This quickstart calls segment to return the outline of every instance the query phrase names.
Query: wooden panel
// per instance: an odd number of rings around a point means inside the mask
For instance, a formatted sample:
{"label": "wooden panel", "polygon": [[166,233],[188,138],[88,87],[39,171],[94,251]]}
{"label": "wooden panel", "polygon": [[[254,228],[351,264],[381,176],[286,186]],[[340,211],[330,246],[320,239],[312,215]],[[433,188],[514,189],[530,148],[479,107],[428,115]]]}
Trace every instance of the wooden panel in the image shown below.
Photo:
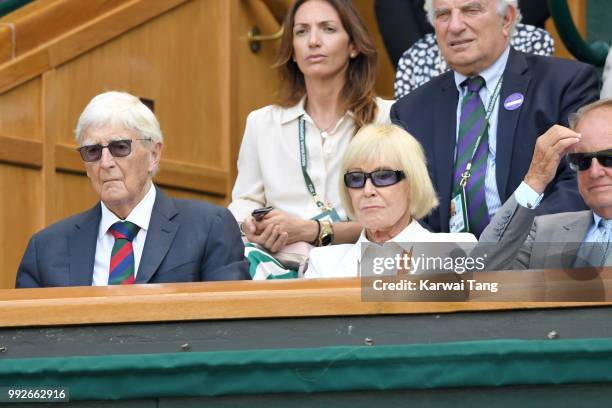
{"label": "wooden panel", "polygon": [[[247,38],[247,33],[253,26],[257,26],[261,33],[271,34],[277,32],[280,26],[270,11],[262,2],[255,0],[241,1],[235,12],[236,23],[234,28],[238,31],[232,34],[238,41],[230,44],[236,48],[236,53],[230,56],[237,59],[232,61],[232,65],[237,65],[236,76],[237,82],[235,98],[240,114],[240,123],[242,130],[248,113],[256,109],[275,102],[277,95],[279,81],[276,70],[271,67],[275,62],[279,44],[279,40],[263,42],[260,51],[256,53],[251,52]],[[252,80],[257,77],[257,81]]]}
{"label": "wooden panel", "polygon": [[[128,287],[87,287],[5,290],[0,292],[0,327],[19,326],[168,321],[287,317],[340,316],[429,313],[447,313],[451,312],[607,305],[602,303],[502,302],[362,302],[360,279],[305,280],[217,282],[135,285]],[[505,275],[519,274],[523,280],[523,289],[529,291],[527,276],[561,276],[563,271],[508,271]],[[610,273],[605,272],[605,285],[609,290],[612,286]]]}
{"label": "wooden panel", "polygon": [[263,2],[270,11],[276,20],[280,23],[284,20],[287,12],[292,4],[292,0],[263,0]]}
{"label": "wooden panel", "polygon": [[4,16],[0,20],[0,22],[14,22],[23,20],[30,17],[30,15],[35,14],[42,14],[45,10],[55,6],[59,3],[64,2],[68,0],[36,0],[16,9],[10,13]]}
{"label": "wooden panel", "polygon": [[221,110],[219,103],[220,86],[219,82],[220,70],[216,62],[218,55],[218,12],[219,2],[193,1],[175,9],[101,46],[58,68],[50,90],[54,98],[49,107],[53,111],[49,116],[56,119],[49,125],[49,131],[55,134],[59,143],[73,144],[72,132],[79,114],[91,97],[106,90],[120,89],[155,101],[155,111],[165,135],[164,158],[191,164],[223,169],[228,167],[227,155],[223,155],[223,144],[227,137],[221,133],[219,121]]}
{"label": "wooden panel", "polygon": [[244,0],[239,2],[235,1],[230,2],[225,6],[233,8],[227,11],[231,26],[225,47],[225,58],[230,61],[231,76],[229,80],[228,97],[225,106],[229,108],[230,115],[229,119],[231,139],[230,161],[230,180],[228,194],[235,181],[237,157],[245,126],[246,118],[251,111],[276,102],[278,93],[279,84],[277,72],[271,68],[275,61],[280,40],[263,42],[259,53],[251,53],[246,35],[254,26],[258,27],[261,33],[271,34],[279,31],[280,25],[263,2],[256,0]]}
{"label": "wooden panel", "polygon": [[43,127],[41,131],[43,142],[43,167],[42,171],[43,191],[43,213],[46,226],[55,220],[56,208],[56,172],[55,135],[47,131],[50,119],[49,115],[50,97],[49,89],[48,85],[50,80],[52,81],[54,76],[54,70],[42,74],[41,97],[42,101],[41,112]]}
{"label": "wooden panel", "polygon": [[23,253],[32,234],[42,228],[43,224],[41,207],[42,193],[40,171],[10,165],[0,164],[0,189],[4,197],[0,202],[0,288],[13,288],[17,269]]}
{"label": "wooden panel", "polygon": [[379,65],[376,83],[376,91],[378,95],[386,99],[394,99],[394,90],[393,86],[395,78],[395,69],[386,51],[382,37],[379,30],[374,10],[374,0],[355,0],[353,3],[363,18],[371,34],[374,39],[379,59]]}
{"label": "wooden panel", "polygon": [[[575,25],[582,37],[586,40],[587,38],[587,26],[586,22],[587,16],[587,1],[583,0],[567,0],[573,19]],[[551,34],[555,42],[555,56],[572,59],[576,59],[567,49],[559,36],[553,20],[550,18],[546,21],[545,28]]]}
{"label": "wooden panel", "polygon": [[227,206],[227,201],[224,197],[207,194],[186,190],[168,187],[158,184],[164,193],[176,198],[204,201],[214,204],[222,206]]}
{"label": "wooden panel", "polygon": [[235,108],[239,100],[238,93],[239,86],[236,82],[238,78],[238,41],[236,4],[232,1],[226,1],[221,4],[219,11],[219,19],[224,22],[221,28],[218,45],[218,65],[220,69],[219,86],[220,84],[219,103],[221,110],[220,123],[220,133],[226,136],[226,142],[222,147],[222,154],[226,155],[228,175],[226,182],[224,195],[229,197],[235,179],[237,155],[240,145],[240,140],[239,132],[242,132],[241,113]]}
{"label": "wooden panel", "polygon": [[40,168],[42,165],[42,155],[43,147],[41,142],[36,141],[32,141],[4,136],[0,136],[0,161],[10,163],[36,168]]}
{"label": "wooden panel", "polygon": [[9,25],[3,25],[0,21],[0,63],[9,60],[15,56],[14,32]]}
{"label": "wooden panel", "polygon": [[75,173],[85,176],[86,173],[84,164],[79,154],[76,150],[76,145],[55,144],[55,161],[56,169]]}
{"label": "wooden panel", "polygon": [[0,95],[0,134],[17,138],[41,140],[41,81],[39,77]]}
{"label": "wooden panel", "polygon": [[179,187],[185,189],[190,189],[202,192],[222,195],[226,195],[227,176],[227,172],[202,166],[198,166],[187,163],[173,161],[163,159],[160,165],[160,171],[154,180],[163,185]]}
{"label": "wooden panel", "polygon": [[57,172],[55,180],[55,205],[53,206],[55,213],[49,216],[49,223],[51,223],[86,210],[92,207],[95,203],[99,201],[99,197],[94,190],[88,178],[84,175],[80,175],[71,173]]}
{"label": "wooden panel", "polygon": [[187,0],[131,0],[123,5],[64,34],[43,45],[12,60],[0,66],[0,92],[3,92],[67,61],[107,41]]}
{"label": "wooden panel", "polygon": [[[16,42],[16,54],[20,55],[60,35],[105,13],[122,4],[130,2],[132,0],[37,0],[1,18],[0,23],[10,23],[15,26]],[[78,12],[73,11],[78,8]]]}

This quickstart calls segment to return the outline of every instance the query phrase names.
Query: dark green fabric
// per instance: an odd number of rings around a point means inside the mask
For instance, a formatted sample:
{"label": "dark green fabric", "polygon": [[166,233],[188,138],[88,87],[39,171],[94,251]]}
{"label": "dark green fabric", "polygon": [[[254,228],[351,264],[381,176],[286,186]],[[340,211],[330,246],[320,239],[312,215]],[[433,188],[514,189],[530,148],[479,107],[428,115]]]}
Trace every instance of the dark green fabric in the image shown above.
{"label": "dark green fabric", "polygon": [[500,340],[390,346],[329,347],[310,349],[286,349],[129,355],[18,359],[0,359],[0,386],[64,386],[70,389],[71,400],[129,399],[159,397],[224,395],[257,393],[306,392],[406,389],[427,389],[447,387],[459,387],[549,384],[600,383],[612,382],[612,338],[568,340]]}
{"label": "dark green fabric", "polygon": [[0,0],[0,17],[5,15],[29,3],[33,1],[34,0]]}

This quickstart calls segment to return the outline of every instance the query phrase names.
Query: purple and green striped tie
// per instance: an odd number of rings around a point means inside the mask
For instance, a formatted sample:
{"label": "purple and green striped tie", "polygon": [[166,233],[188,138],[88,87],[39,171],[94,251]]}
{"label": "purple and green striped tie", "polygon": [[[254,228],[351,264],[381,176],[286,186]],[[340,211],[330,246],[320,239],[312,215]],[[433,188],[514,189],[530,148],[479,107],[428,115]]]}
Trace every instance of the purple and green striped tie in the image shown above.
{"label": "purple and green striped tie", "polygon": [[109,232],[114,236],[115,242],[112,249],[109,271],[108,285],[133,284],[135,275],[135,265],[132,241],[139,231],[140,227],[128,221],[118,221],[109,228]]}
{"label": "purple and green striped tie", "polygon": [[[485,196],[485,179],[488,151],[488,137],[485,107],[479,96],[479,92],[486,82],[480,75],[466,80],[461,86],[467,86],[467,91],[462,101],[461,115],[459,125],[457,149],[453,183],[453,197],[461,191],[460,182],[462,174],[466,169],[467,164],[472,161],[471,174],[466,186],[466,196],[469,227],[469,231],[478,237],[490,221]],[[472,156],[478,137],[483,132],[483,136],[472,160]]]}

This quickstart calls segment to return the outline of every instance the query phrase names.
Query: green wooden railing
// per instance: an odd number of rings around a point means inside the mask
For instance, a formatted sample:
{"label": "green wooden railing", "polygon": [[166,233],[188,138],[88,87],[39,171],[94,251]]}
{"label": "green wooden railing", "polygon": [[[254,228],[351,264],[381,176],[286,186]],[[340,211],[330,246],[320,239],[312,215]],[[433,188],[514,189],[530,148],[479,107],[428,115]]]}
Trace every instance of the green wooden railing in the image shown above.
{"label": "green wooden railing", "polygon": [[[293,393],[293,403],[308,394],[318,392],[383,391],[408,389],[419,390],[474,387],[492,387],[545,385],[552,387],[567,384],[599,384],[609,387],[612,382],[612,338],[596,338],[591,339],[523,340],[504,339],[426,344],[321,347],[308,349],[304,348],[149,354],[138,354],[16,359],[2,358],[0,366],[0,388],[27,389],[34,387],[61,387],[69,390],[70,400],[129,400],[134,399],[286,393]],[[603,401],[593,402],[602,396],[593,395],[590,401],[594,406],[602,406]]]}
{"label": "green wooden railing", "polygon": [[590,43],[584,40],[578,31],[573,21],[569,7],[566,0],[548,0],[549,9],[560,37],[568,50],[579,60],[600,67],[604,66],[610,45],[602,41],[597,41]]}

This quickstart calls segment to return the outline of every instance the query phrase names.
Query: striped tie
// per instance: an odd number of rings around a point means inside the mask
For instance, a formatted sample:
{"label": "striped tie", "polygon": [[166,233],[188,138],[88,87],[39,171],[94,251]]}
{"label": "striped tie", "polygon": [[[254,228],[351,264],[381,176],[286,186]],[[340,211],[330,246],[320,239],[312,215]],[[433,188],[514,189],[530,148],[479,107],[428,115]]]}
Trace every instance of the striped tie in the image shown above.
{"label": "striped tie", "polygon": [[460,193],[461,189],[460,184],[461,176],[472,157],[473,150],[479,135],[483,132],[482,138],[472,161],[471,174],[466,186],[466,197],[468,214],[469,230],[478,237],[490,221],[485,196],[485,179],[488,151],[488,137],[485,108],[479,96],[480,89],[485,85],[485,80],[480,76],[467,79],[461,86],[467,86],[467,92],[463,99],[458,134],[457,156],[454,173],[453,197]]}
{"label": "striped tie", "polygon": [[108,285],[126,284],[133,284],[135,268],[134,255],[132,241],[138,232],[140,227],[128,221],[120,221],[113,224],[109,229],[115,240],[112,250],[110,263]]}

